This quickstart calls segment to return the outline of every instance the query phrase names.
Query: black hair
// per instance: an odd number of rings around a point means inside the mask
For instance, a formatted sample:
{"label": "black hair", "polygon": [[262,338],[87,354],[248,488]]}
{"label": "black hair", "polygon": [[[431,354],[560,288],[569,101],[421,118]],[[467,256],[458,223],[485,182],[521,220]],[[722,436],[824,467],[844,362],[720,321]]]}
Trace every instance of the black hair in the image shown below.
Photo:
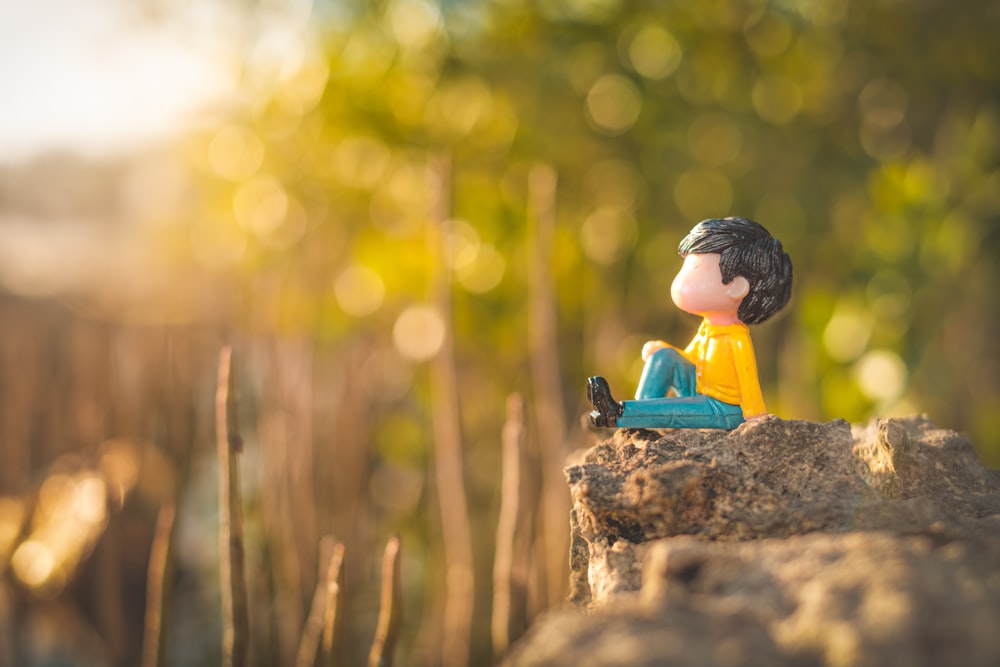
{"label": "black hair", "polygon": [[739,217],[729,217],[720,219],[707,219],[697,224],[679,244],[678,251],[683,258],[689,254],[715,253],[720,255],[720,269],[723,283],[728,284],[737,276],[743,276],[749,283],[749,291],[738,308],[737,316],[743,323],[752,324],[764,322],[784,307],[790,299],[792,282],[792,266],[790,258],[783,250],[781,243],[776,239],[760,224],[750,219]]}

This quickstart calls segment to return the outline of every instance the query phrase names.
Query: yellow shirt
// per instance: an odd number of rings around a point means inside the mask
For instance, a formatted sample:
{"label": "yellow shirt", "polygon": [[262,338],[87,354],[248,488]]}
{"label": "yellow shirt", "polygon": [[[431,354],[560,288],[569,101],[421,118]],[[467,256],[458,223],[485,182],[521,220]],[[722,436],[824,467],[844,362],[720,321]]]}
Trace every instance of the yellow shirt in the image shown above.
{"label": "yellow shirt", "polygon": [[726,403],[740,406],[746,420],[767,413],[759,383],[755,356],[748,327],[740,322],[730,325],[712,325],[703,320],[696,335],[682,353],[697,369],[696,391]]}

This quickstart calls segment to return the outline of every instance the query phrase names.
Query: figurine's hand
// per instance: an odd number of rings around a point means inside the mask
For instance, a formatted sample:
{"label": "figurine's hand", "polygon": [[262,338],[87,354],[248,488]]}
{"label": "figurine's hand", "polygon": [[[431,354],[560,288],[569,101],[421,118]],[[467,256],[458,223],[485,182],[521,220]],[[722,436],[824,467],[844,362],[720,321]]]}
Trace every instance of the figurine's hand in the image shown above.
{"label": "figurine's hand", "polygon": [[652,355],[660,349],[667,347],[669,347],[669,345],[663,341],[659,340],[652,340],[654,341],[649,341],[644,344],[641,355],[644,362],[648,360]]}

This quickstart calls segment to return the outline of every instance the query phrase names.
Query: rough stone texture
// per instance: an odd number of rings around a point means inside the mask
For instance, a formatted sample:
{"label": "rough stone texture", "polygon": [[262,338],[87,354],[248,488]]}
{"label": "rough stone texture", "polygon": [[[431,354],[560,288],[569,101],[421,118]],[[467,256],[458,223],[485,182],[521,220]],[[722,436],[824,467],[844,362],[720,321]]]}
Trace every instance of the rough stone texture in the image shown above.
{"label": "rough stone texture", "polygon": [[559,611],[537,623],[506,659],[507,665],[991,665],[1000,665],[1000,473],[981,467],[969,442],[954,432],[937,429],[924,417],[883,420],[852,430],[846,422],[812,423],[767,417],[731,431],[677,431],[621,430],[588,451],[582,463],[566,468],[573,501],[571,598],[577,608]]}

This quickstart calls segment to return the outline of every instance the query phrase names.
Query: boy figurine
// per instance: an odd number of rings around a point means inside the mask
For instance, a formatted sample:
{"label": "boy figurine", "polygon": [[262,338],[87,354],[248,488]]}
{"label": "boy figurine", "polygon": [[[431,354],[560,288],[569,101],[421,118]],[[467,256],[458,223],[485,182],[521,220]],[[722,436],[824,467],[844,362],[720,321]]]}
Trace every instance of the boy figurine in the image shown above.
{"label": "boy figurine", "polygon": [[588,398],[595,408],[589,415],[593,426],[624,428],[710,428],[733,429],[745,421],[766,415],[748,325],[766,321],[789,302],[792,280],[792,265],[780,242],[758,223],[743,217],[703,220],[680,242],[678,250],[684,262],[671,287],[671,299],[681,310],[703,317],[697,334],[683,351],[662,341],[648,341],[641,351],[645,364],[634,400],[619,402],[612,397],[607,381],[598,376],[588,378]]}

